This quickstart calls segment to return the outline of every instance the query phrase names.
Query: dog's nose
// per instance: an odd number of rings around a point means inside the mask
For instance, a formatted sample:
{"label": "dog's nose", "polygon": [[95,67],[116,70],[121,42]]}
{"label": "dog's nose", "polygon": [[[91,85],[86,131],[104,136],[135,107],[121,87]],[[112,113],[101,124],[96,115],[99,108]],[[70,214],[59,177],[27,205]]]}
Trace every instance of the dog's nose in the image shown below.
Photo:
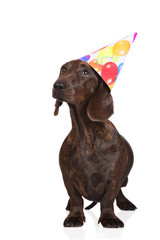
{"label": "dog's nose", "polygon": [[54,87],[56,90],[60,90],[63,91],[65,87],[64,84],[60,83],[56,83],[55,82]]}

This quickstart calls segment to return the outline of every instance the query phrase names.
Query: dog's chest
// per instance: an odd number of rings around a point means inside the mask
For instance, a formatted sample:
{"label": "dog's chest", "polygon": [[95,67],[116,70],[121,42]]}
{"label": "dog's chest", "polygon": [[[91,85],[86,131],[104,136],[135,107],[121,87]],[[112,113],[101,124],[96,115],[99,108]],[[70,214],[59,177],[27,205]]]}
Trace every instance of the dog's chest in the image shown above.
{"label": "dog's chest", "polygon": [[76,146],[74,150],[70,150],[70,155],[71,157],[63,170],[67,175],[70,179],[71,183],[74,185],[81,195],[90,200],[100,201],[99,200],[103,194],[105,189],[106,177],[107,174],[108,176],[110,171],[109,166],[109,162],[107,165],[107,159],[104,159],[103,155],[104,155],[103,149],[95,146],[92,150],[90,149],[85,145],[81,148]]}
{"label": "dog's chest", "polygon": [[60,154],[60,164],[62,172],[68,179],[70,183],[74,185],[81,195],[90,200],[99,201],[105,191],[107,179],[109,179],[118,171],[117,164],[119,157],[119,145],[117,141],[113,141],[113,139],[109,139],[106,136],[106,139],[102,138],[102,134],[100,137],[95,136],[94,141],[91,142],[91,145],[84,140],[78,141],[71,136],[73,135],[69,135],[62,146]]}

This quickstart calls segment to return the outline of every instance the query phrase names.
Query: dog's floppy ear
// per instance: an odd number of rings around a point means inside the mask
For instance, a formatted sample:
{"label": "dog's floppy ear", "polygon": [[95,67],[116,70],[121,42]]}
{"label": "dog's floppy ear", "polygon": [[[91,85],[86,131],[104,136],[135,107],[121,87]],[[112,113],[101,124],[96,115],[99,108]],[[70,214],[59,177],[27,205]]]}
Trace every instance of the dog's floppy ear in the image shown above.
{"label": "dog's floppy ear", "polygon": [[109,88],[104,82],[102,79],[100,79],[98,88],[97,89],[91,98],[89,103],[88,105],[87,112],[88,116],[92,121],[105,122],[113,113],[113,99],[110,93],[110,89]]}
{"label": "dog's floppy ear", "polygon": [[64,102],[62,102],[58,100],[56,100],[54,114],[54,116],[57,116],[59,112],[59,108],[62,104]]}

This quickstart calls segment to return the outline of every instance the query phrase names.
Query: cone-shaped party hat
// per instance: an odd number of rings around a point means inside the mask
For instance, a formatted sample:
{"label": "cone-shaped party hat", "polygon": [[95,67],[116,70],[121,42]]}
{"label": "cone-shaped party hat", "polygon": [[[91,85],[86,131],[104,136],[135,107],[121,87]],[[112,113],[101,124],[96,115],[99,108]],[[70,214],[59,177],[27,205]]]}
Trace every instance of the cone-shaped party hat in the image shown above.
{"label": "cone-shaped party hat", "polygon": [[134,34],[128,36],[112,44],[110,44],[104,47],[85,56],[80,58],[80,60],[88,62],[88,63],[102,78],[109,87],[110,89],[111,90],[121,70],[127,55],[138,33],[134,33]]}

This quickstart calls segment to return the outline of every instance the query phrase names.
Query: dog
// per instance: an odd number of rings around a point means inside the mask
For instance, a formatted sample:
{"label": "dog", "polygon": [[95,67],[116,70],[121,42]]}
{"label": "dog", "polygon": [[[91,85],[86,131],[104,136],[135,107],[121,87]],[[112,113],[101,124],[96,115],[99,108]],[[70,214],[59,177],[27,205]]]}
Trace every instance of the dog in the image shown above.
{"label": "dog", "polygon": [[83,206],[83,197],[94,202],[85,209],[89,209],[99,202],[101,213],[98,223],[101,223],[103,227],[112,228],[119,228],[124,227],[124,223],[115,215],[113,204],[115,200],[119,208],[123,210],[135,210],[136,206],[127,199],[123,194],[121,188],[126,186],[128,181],[128,176],[133,164],[133,152],[128,142],[119,133],[115,127],[108,119],[113,113],[113,100],[109,88],[96,71],[86,62],[79,60],[73,60],[65,64],[61,67],[60,74],[53,86],[52,95],[56,100],[54,116],[58,114],[59,108],[64,101],[69,105],[72,124],[72,129],[62,144],[59,155],[59,161],[65,186],[67,190],[69,197],[67,208],[70,212],[64,222],[64,227],[79,227],[83,225],[85,221]]}

